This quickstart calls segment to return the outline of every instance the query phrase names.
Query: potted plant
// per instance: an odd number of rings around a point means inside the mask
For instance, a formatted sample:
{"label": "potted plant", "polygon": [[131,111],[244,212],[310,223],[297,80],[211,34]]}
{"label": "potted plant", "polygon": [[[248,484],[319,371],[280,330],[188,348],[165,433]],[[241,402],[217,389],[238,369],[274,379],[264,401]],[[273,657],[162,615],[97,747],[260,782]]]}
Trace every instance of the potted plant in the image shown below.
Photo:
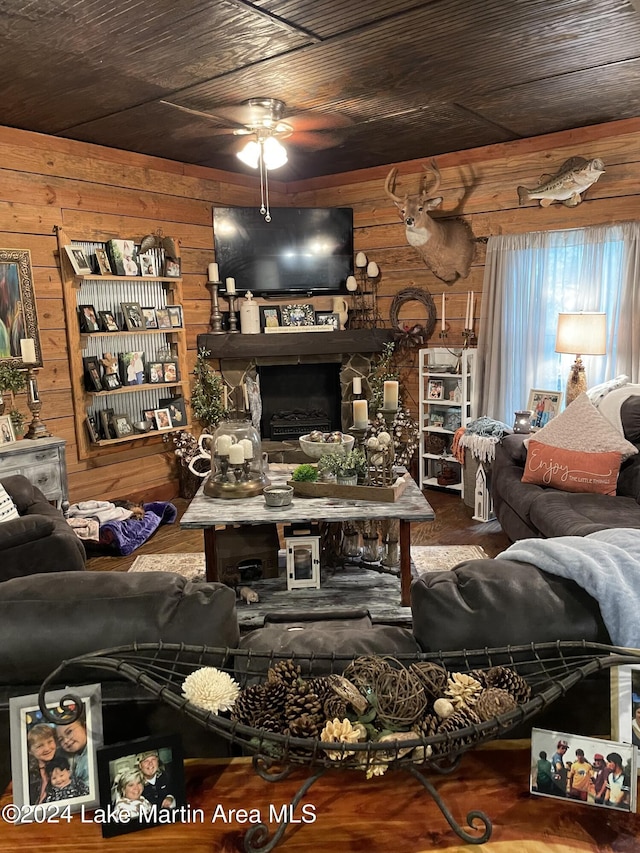
{"label": "potted plant", "polygon": [[25,389],[26,385],[26,372],[20,369],[7,361],[2,361],[0,364],[0,415],[4,413],[5,404],[4,397],[5,393],[9,395],[11,408],[10,415],[15,429],[16,435],[21,436],[24,430],[24,417],[20,411],[15,407],[15,395]]}
{"label": "potted plant", "polygon": [[366,458],[364,452],[358,448],[345,452],[329,453],[322,456],[318,462],[318,471],[321,473],[330,473],[335,475],[339,485],[356,485],[359,477],[364,477],[366,470]]}
{"label": "potted plant", "polygon": [[193,414],[200,422],[206,431],[212,433],[219,422],[229,415],[224,393],[224,382],[219,374],[214,371],[206,359],[210,353],[202,348],[198,353],[193,374],[195,378],[192,391],[191,402]]}

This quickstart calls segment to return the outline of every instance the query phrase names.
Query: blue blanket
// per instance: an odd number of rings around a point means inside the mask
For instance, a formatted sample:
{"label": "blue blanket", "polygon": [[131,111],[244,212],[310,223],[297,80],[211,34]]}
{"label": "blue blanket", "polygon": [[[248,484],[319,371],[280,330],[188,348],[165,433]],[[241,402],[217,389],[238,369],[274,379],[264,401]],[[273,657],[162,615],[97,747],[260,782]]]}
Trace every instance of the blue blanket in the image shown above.
{"label": "blue blanket", "polygon": [[546,572],[573,580],[590,594],[599,604],[604,623],[614,644],[625,647],[640,648],[640,542],[640,529],[619,528],[594,532],[583,537],[570,536],[547,539],[526,539],[518,542],[506,549],[500,556],[517,561],[529,563]]}
{"label": "blue blanket", "polygon": [[[177,509],[173,504],[166,502],[153,502],[143,504],[145,512],[144,519],[138,520],[133,518],[117,521],[108,521],[101,525],[99,531],[99,541],[94,551],[101,554],[126,556],[130,554],[150,537],[161,524],[173,523],[177,516]],[[93,552],[94,548],[88,549]]]}

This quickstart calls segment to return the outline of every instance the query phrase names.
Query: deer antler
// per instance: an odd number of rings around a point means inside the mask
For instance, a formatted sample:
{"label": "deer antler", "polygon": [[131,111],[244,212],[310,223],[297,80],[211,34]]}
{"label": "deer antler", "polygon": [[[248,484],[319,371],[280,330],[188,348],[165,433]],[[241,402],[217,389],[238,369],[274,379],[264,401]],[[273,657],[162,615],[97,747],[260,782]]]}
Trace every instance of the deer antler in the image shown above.
{"label": "deer antler", "polygon": [[[435,180],[433,186],[428,188],[429,194],[434,195],[439,189],[441,181],[441,174],[436,164],[435,160],[431,160],[430,165],[422,164],[423,168],[428,175],[433,174]],[[426,187],[422,194],[426,197],[427,193]]]}
{"label": "deer antler", "polygon": [[387,195],[395,202],[399,204],[403,202],[403,198],[395,194],[395,187],[397,171],[397,167],[393,167],[389,172],[386,179],[384,188]]}

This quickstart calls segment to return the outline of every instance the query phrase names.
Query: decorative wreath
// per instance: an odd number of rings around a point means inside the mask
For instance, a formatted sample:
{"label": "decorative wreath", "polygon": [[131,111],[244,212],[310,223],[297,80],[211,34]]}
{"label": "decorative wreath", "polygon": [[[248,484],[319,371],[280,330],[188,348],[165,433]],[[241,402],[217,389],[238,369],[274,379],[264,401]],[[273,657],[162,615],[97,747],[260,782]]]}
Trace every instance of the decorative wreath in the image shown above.
{"label": "decorative wreath", "polygon": [[[406,288],[395,295],[390,311],[390,318],[392,326],[395,331],[397,340],[400,346],[424,346],[435,330],[436,320],[436,306],[429,291],[417,288]],[[427,310],[428,319],[425,324],[401,325],[399,319],[399,311],[406,303],[415,301],[421,303]]]}

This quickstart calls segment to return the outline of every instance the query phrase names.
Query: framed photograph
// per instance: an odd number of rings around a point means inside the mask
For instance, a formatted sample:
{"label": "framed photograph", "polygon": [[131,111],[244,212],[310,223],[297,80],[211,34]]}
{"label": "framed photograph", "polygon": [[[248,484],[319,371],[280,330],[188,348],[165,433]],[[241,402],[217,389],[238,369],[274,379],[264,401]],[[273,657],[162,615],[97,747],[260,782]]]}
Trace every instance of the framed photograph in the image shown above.
{"label": "framed photograph", "polygon": [[[45,695],[45,708],[57,718],[55,724],[47,719],[40,708],[37,694],[10,698],[9,707],[13,802],[20,807],[41,806],[44,813],[59,817],[62,810],[68,807],[69,811],[90,810],[99,804],[96,751],[102,744],[101,689],[99,683],[50,692]],[[59,700],[71,693],[79,703],[80,708],[73,701],[65,706],[69,711],[80,714],[73,722],[64,713]],[[34,821],[33,808],[24,808],[24,819],[19,818],[14,822]]]}
{"label": "framed photograph", "polygon": [[2,415],[0,418],[0,445],[5,445],[10,444],[16,441],[15,429],[10,415]]}
{"label": "framed photograph", "polygon": [[136,302],[124,302],[119,305],[123,315],[126,331],[137,331],[145,328],[145,324],[143,318],[141,306]]}
{"label": "framed photograph", "polygon": [[98,311],[98,315],[100,330],[107,332],[115,332],[120,330],[113,313],[110,311]]}
{"label": "framed photograph", "polygon": [[131,240],[111,239],[106,244],[106,249],[111,268],[114,274],[131,277],[139,275],[139,269],[137,261],[137,250],[133,241]]}
{"label": "framed photograph", "polygon": [[181,259],[174,259],[168,258],[165,260],[164,271],[164,277],[179,278],[181,275]]}
{"label": "framed photograph", "polygon": [[177,305],[175,306],[167,306],[167,309],[169,316],[171,328],[183,328],[183,315],[182,306]]}
{"label": "framed photograph", "polygon": [[104,747],[97,751],[97,761],[101,808],[105,813],[113,815],[113,819],[101,824],[104,837],[111,837],[119,834],[131,832],[157,825],[175,823],[180,810],[186,805],[183,750],[178,736],[166,735],[150,737]]}
{"label": "framed photograph", "polygon": [[444,397],[444,388],[442,380],[431,380],[428,382],[427,395],[429,400],[442,400]]}
{"label": "framed photograph", "polygon": [[167,383],[177,382],[179,378],[178,371],[177,360],[171,360],[163,362],[163,372],[164,382]]}
{"label": "framed photograph", "polygon": [[339,314],[334,312],[316,312],[315,317],[315,325],[329,325],[335,330],[340,330],[340,321]]}
{"label": "framed photograph", "polygon": [[90,275],[93,271],[86,257],[84,252],[81,248],[68,245],[64,247],[75,274],[80,275]]}
{"label": "framed photograph", "polygon": [[78,305],[80,331],[83,333],[90,333],[100,331],[100,327],[96,310],[93,305]]}
{"label": "framed photograph", "polygon": [[164,372],[163,363],[154,361],[155,362],[149,362],[148,369],[148,380],[150,384],[158,384],[164,382]]}
{"label": "framed photograph", "polygon": [[531,736],[531,761],[530,790],[532,794],[563,798],[567,801],[627,812],[636,812],[636,750],[631,744],[542,729],[533,728]]}
{"label": "framed photograph", "polygon": [[121,387],[121,383],[120,378],[118,373],[105,373],[102,378],[102,382],[104,390],[115,390]]}
{"label": "framed photograph", "polygon": [[142,276],[148,276],[157,277],[158,275],[157,259],[153,252],[146,252],[142,254],[139,254],[138,259]]}
{"label": "framed photograph", "polygon": [[106,250],[102,249],[96,249],[95,254],[99,273],[103,275],[109,275],[113,274],[112,270]]}
{"label": "framed photograph", "polygon": [[119,354],[120,373],[122,384],[128,386],[145,384],[146,379],[144,351],[131,351]]}
{"label": "framed photograph", "polygon": [[171,329],[171,319],[167,308],[157,308],[156,311],[157,327],[160,329]]}
{"label": "framed photograph", "polygon": [[142,411],[142,420],[150,421],[152,425],[151,429],[157,429],[155,418],[155,409],[146,409]]}
{"label": "framed photograph", "polygon": [[86,390],[95,392],[104,390],[101,379],[100,364],[97,357],[91,356],[89,357],[84,357],[83,362],[85,374],[84,381]]}
{"label": "framed photograph", "polygon": [[102,435],[105,440],[109,440],[116,437],[114,428],[111,420],[114,413],[113,408],[107,408],[100,411],[99,416]]}
{"label": "framed photograph", "polygon": [[112,416],[111,421],[117,438],[131,436],[134,432],[134,428],[128,416],[124,414],[117,413]]}
{"label": "framed photograph", "polygon": [[160,398],[158,402],[159,406],[169,409],[171,420],[174,427],[184,426],[187,421],[187,417],[185,400],[182,396],[178,397]]}
{"label": "framed photograph", "polygon": [[531,418],[531,426],[536,429],[544,427],[552,418],[560,412],[563,398],[563,392],[531,389],[529,393],[527,408],[532,413]]}
{"label": "framed photograph", "polygon": [[141,312],[144,323],[144,329],[158,329],[158,324],[156,314],[156,309],[153,307],[142,307]]}
{"label": "framed photograph", "polygon": [[315,312],[312,303],[296,303],[281,306],[281,320],[283,326],[306,326],[315,324]]}
{"label": "framed photograph", "polygon": [[640,746],[640,664],[613,667],[610,672],[611,694],[611,736],[613,740],[632,744],[638,750]]}
{"label": "framed photograph", "polygon": [[278,306],[259,306],[260,318],[260,323],[261,329],[270,328],[278,328],[280,325],[280,310]]}
{"label": "framed photograph", "polygon": [[92,443],[97,443],[100,439],[98,431],[97,426],[96,420],[94,416],[88,416],[85,421],[87,432],[89,439]]}
{"label": "framed photograph", "polygon": [[27,366],[22,356],[21,339],[31,339],[35,342],[36,362],[29,361],[29,366],[42,367],[42,358],[33,285],[30,254],[29,250],[10,249],[0,249],[0,281],[3,285],[3,302],[0,315],[7,331],[7,336],[0,345],[0,360],[18,368]]}
{"label": "framed photograph", "polygon": [[154,409],[154,416],[155,422],[158,430],[169,429],[173,428],[170,412],[168,408],[163,408],[161,409]]}

